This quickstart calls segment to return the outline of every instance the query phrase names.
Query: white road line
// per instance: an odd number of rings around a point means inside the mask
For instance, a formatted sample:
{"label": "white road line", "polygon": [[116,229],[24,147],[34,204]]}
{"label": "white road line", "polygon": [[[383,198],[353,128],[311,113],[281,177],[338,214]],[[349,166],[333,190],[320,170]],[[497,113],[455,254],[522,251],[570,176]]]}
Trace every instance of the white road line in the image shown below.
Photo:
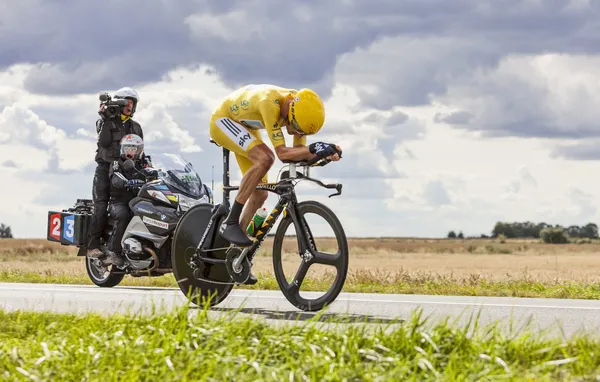
{"label": "white road line", "polygon": [[511,304],[471,302],[460,302],[438,301],[425,301],[403,300],[378,300],[356,299],[350,299],[346,300],[340,300],[338,301],[359,302],[386,302],[422,305],[422,304],[445,305],[481,306],[496,307],[526,308],[551,309],[558,309],[591,310],[600,310],[600,307],[573,306],[565,305],[566,306],[541,305]]}
{"label": "white road line", "polygon": [[[476,302],[427,301],[404,300],[384,299],[366,299],[347,297],[341,297],[335,302],[340,303],[350,303],[354,302],[361,303],[409,304],[418,305],[444,305],[490,307],[532,308],[541,309],[592,310],[600,310],[600,306],[580,306],[558,305],[515,304]],[[107,294],[109,293],[123,295],[124,289],[117,289],[99,288],[91,286],[73,286],[67,285],[63,287],[28,287],[21,289],[15,286],[0,285],[0,290],[17,290],[21,292],[29,291],[52,292],[72,292],[77,291],[87,293]],[[148,295],[179,296],[184,299],[185,297],[181,292],[175,289],[171,292],[139,288],[141,289],[128,289],[127,292],[132,293]],[[227,298],[251,298],[256,297],[280,300],[285,300],[284,295],[252,295],[253,291],[249,290],[243,294],[231,293]],[[270,291],[258,291],[270,293]],[[271,291],[276,294],[279,291]]]}

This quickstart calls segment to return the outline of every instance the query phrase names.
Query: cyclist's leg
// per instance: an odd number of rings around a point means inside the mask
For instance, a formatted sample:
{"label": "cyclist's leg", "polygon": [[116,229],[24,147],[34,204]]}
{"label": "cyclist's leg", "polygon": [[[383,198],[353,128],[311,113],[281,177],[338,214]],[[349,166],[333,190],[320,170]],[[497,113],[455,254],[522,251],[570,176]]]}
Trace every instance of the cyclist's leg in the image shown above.
{"label": "cyclist's leg", "polygon": [[[258,208],[262,207],[268,197],[268,192],[264,190],[257,190],[255,189],[247,201],[242,212],[240,222],[240,226],[245,230]],[[244,156],[236,154],[236,159],[244,176],[253,165],[253,162],[248,158]],[[265,174],[260,181],[263,183],[268,183],[268,174]]]}
{"label": "cyclist's leg", "polygon": [[[247,155],[243,155],[236,153],[235,154],[236,160],[243,176],[252,168],[253,164],[253,163],[249,158]],[[268,181],[268,174],[266,174],[261,178],[260,182],[263,183],[267,183]]]}
{"label": "cyclist's leg", "polygon": [[235,153],[240,165],[247,165],[249,162],[239,162],[239,156],[248,158],[252,164],[250,168],[242,167],[243,176],[239,189],[228,216],[221,227],[220,232],[222,236],[234,244],[242,246],[250,246],[252,242],[240,227],[240,216],[245,203],[250,197],[261,180],[267,173],[274,161],[274,156],[271,150],[262,141],[258,132],[249,130],[229,118],[221,118],[217,115],[212,115],[210,129],[210,136],[215,142]]}

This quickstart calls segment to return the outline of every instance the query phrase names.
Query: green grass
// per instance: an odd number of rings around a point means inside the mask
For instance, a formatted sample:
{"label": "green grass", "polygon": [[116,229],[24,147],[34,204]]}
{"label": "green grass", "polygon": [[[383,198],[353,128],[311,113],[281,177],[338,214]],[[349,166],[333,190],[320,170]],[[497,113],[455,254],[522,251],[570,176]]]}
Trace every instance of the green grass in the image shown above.
{"label": "green grass", "polygon": [[280,327],[271,326],[260,320],[228,314],[215,318],[208,316],[207,310],[197,309],[193,315],[185,307],[171,312],[149,315],[116,315],[112,316],[0,311],[0,378],[7,381],[22,380],[83,381],[132,380],[165,381],[177,380],[240,381],[300,381],[475,380],[562,380],[583,376],[600,378],[596,370],[600,367],[599,342],[584,336],[567,341],[540,337],[539,333],[509,334],[495,326],[476,328],[476,319],[461,327],[453,325],[448,321],[429,323],[416,310],[411,320],[397,323],[392,327],[345,326],[342,331],[330,326],[322,328],[316,319],[303,324]]}
{"label": "green grass", "polygon": [[[600,282],[588,283],[563,280],[559,281],[541,281],[525,276],[519,278],[500,281],[491,281],[479,276],[465,277],[453,277],[449,275],[440,276],[430,273],[412,274],[400,272],[385,272],[359,271],[350,273],[344,287],[343,292],[372,293],[423,294],[434,295],[491,296],[554,298],[600,299]],[[0,282],[43,283],[75,284],[92,285],[91,281],[87,275],[43,274],[37,272],[14,270],[0,271]],[[136,278],[127,275],[119,285],[134,286],[177,287],[172,274],[159,277],[146,277]],[[246,289],[279,290],[276,280],[272,274],[264,273],[257,273],[259,282],[252,286],[238,286],[235,288]],[[331,286],[332,280],[328,279],[306,279],[301,288],[302,291],[324,291]]]}

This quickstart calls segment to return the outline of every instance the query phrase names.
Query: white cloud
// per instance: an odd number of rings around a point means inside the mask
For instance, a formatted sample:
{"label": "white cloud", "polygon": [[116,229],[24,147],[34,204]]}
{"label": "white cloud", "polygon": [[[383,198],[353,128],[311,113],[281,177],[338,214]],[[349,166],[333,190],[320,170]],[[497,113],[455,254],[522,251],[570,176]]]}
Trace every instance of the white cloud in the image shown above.
{"label": "white cloud", "polygon": [[144,132],[144,140],[149,146],[156,142],[170,142],[175,143],[179,146],[179,150],[184,153],[198,152],[202,151],[201,147],[195,143],[195,140],[188,131],[180,127],[169,113],[165,105],[159,104],[152,104],[146,108],[146,112],[138,121],[143,126]]}
{"label": "white cloud", "polygon": [[518,173],[509,184],[506,188],[507,194],[518,194],[533,189],[537,189],[537,183],[535,179],[527,168],[526,166],[519,166]]}
{"label": "white cloud", "polygon": [[597,105],[600,100],[600,56],[557,54],[545,54],[543,55],[510,55],[502,59],[496,68],[485,70],[478,70],[451,82],[445,95],[436,97],[437,100],[460,111],[469,113],[472,117],[467,123],[456,123],[457,126],[492,134],[532,137],[550,137],[583,138],[593,136],[600,137],[600,129],[597,125],[600,115]]}
{"label": "white cloud", "polygon": [[[76,169],[81,169],[88,164],[93,157],[89,154],[95,149],[94,143],[86,140],[68,137],[62,129],[52,126],[47,123],[25,106],[16,103],[5,107],[0,115],[0,145],[4,147],[2,155],[4,160],[11,160],[18,166],[34,166],[33,168],[42,169],[47,168],[47,163],[50,159],[50,155],[54,149],[59,159],[59,169],[69,170]],[[36,151],[37,160],[33,161],[31,155],[22,155],[31,150]]]}

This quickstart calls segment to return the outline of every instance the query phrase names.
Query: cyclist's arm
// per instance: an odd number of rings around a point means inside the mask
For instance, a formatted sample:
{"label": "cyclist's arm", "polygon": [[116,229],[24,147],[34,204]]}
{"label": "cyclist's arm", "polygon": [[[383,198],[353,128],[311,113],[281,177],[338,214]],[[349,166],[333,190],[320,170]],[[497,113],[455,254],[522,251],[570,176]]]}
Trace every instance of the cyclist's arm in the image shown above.
{"label": "cyclist's arm", "polygon": [[301,147],[306,146],[306,137],[304,136],[300,137],[295,135],[293,137],[293,146],[296,147]]}
{"label": "cyclist's arm", "polygon": [[287,147],[284,145],[275,147],[275,151],[278,157],[281,161],[288,160],[296,161],[305,160],[309,160],[317,156],[310,153],[308,147],[305,146]]}
{"label": "cyclist's arm", "polygon": [[293,137],[293,147],[286,147],[285,144],[277,146],[275,146],[275,151],[278,157],[281,161],[288,160],[298,161],[303,160],[309,160],[315,158],[316,156],[315,154],[311,154],[308,147],[306,145],[306,137],[299,137],[295,135]]}
{"label": "cyclist's arm", "polygon": [[302,160],[309,160],[315,157],[315,155],[310,153],[309,149],[305,145],[299,146],[299,142],[305,141],[305,137],[299,141],[294,137],[294,147],[286,147],[282,130],[278,123],[280,109],[278,105],[274,103],[272,99],[268,98],[259,105],[259,110],[262,116],[270,139],[275,149],[275,153],[280,161],[289,160],[297,161]]}

